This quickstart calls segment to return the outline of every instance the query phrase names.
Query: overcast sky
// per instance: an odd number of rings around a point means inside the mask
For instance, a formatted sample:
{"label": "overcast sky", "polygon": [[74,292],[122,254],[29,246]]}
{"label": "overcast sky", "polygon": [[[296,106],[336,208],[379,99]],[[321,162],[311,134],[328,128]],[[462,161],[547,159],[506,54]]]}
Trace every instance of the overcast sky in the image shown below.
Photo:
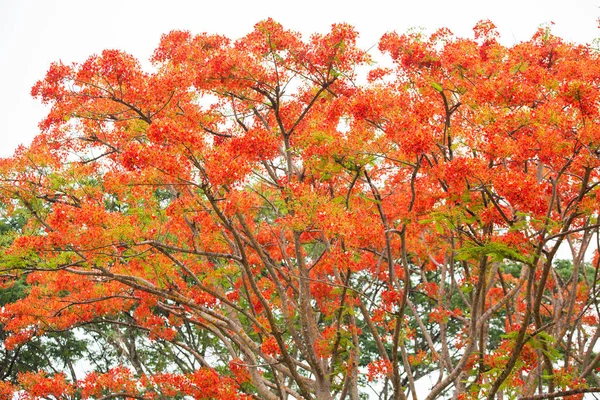
{"label": "overcast sky", "polygon": [[44,116],[45,108],[30,96],[30,87],[43,77],[51,62],[61,60],[66,63],[85,60],[88,56],[108,48],[122,49],[143,60],[148,59],[162,34],[174,29],[186,29],[195,33],[204,32],[224,34],[234,39],[250,31],[255,23],[270,16],[287,27],[307,35],[314,32],[324,32],[334,22],[347,22],[354,25],[360,33],[359,43],[366,48],[375,45],[382,34],[389,31],[404,32],[413,27],[424,27],[428,33],[444,25],[459,36],[470,36],[476,21],[490,18],[498,27],[504,43],[509,45],[529,38],[540,25],[554,22],[553,31],[565,39],[578,42],[590,42],[600,35],[597,19],[600,15],[600,0],[540,1],[516,0],[476,1],[445,0],[401,1],[367,0],[363,1],[311,0],[285,1],[256,0],[196,1],[170,0],[166,1],[100,0],[0,0],[0,157],[9,156],[20,143],[27,144],[38,131],[37,124]]}

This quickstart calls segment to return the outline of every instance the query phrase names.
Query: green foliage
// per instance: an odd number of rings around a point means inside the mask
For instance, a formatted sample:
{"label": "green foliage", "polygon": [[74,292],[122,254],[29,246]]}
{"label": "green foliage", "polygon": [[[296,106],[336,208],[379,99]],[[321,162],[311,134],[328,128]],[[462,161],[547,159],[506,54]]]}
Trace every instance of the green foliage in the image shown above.
{"label": "green foliage", "polygon": [[502,243],[495,242],[491,242],[483,245],[477,245],[463,246],[456,255],[456,260],[466,260],[479,259],[484,256],[488,256],[492,262],[500,262],[506,260],[516,261],[524,263],[529,263],[529,258],[525,256],[518,251]]}

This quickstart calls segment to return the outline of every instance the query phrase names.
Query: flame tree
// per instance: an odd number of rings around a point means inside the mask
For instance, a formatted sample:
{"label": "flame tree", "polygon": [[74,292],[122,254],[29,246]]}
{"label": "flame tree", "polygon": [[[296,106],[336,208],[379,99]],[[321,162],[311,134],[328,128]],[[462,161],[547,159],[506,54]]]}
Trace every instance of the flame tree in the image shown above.
{"label": "flame tree", "polygon": [[[175,31],[164,35],[152,58],[153,71],[145,72],[134,57],[109,49],[77,65],[52,64],[45,78],[33,87],[33,95],[52,107],[33,143],[0,162],[0,194],[5,225],[17,216],[26,222],[2,242],[3,285],[27,281],[25,297],[5,304],[1,313],[7,351],[50,333],[111,323],[143,337],[148,346],[167,346],[174,358],[151,367],[135,360],[78,378],[48,371],[22,373],[12,382],[0,383],[2,393],[20,392],[24,398],[173,398],[358,399],[370,382],[384,395],[395,399],[474,398],[579,396],[600,386],[595,370],[598,366],[598,262],[586,263],[585,252],[594,245],[598,224],[600,62],[591,46],[567,43],[542,28],[528,42],[503,47],[490,21],[477,24],[474,38],[457,38],[443,28],[432,35],[387,33],[378,47],[391,60],[389,69],[377,67],[371,56],[357,46],[354,28],[341,24],[306,40],[268,19],[235,42],[223,36]],[[440,377],[430,390],[417,393],[415,381],[425,375]],[[558,247],[571,248],[571,262],[556,263]]]}

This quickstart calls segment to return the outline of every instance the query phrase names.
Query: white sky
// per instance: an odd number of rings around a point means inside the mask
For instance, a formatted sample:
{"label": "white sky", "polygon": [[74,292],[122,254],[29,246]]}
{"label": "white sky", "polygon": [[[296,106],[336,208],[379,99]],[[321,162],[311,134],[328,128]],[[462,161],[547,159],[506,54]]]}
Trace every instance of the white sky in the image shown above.
{"label": "white sky", "polygon": [[162,34],[174,29],[186,29],[194,33],[204,32],[224,34],[234,39],[249,32],[255,23],[270,16],[287,27],[308,36],[311,32],[325,32],[332,22],[347,22],[354,25],[360,33],[360,44],[366,48],[373,46],[383,33],[394,30],[401,33],[412,27],[424,27],[429,33],[444,25],[460,36],[471,36],[474,24],[481,19],[490,19],[499,27],[505,45],[528,39],[541,24],[554,22],[553,32],[565,39],[578,42],[590,42],[600,35],[597,19],[600,15],[600,1],[578,0],[549,1],[483,0],[475,1],[453,0],[414,0],[406,1],[366,0],[362,1],[316,0],[279,1],[265,0],[189,1],[177,0],[116,0],[0,0],[0,157],[9,156],[20,143],[28,144],[38,131],[37,124],[44,117],[45,109],[39,102],[30,97],[30,89],[37,80],[43,78],[51,62],[61,60],[66,63],[83,61],[90,55],[108,48],[122,49],[145,61],[150,57]]}

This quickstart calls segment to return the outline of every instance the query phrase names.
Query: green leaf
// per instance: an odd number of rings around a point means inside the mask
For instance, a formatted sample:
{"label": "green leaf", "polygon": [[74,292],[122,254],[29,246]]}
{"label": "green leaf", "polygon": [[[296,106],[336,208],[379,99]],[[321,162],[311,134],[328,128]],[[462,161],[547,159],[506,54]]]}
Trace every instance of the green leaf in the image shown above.
{"label": "green leaf", "polygon": [[482,245],[466,246],[459,249],[456,255],[457,260],[479,259],[483,256],[489,256],[495,263],[507,259],[526,263],[528,262],[528,258],[524,256],[517,251],[502,243],[494,242],[493,242]]}
{"label": "green leaf", "polygon": [[443,93],[443,87],[439,84],[435,82],[432,82],[431,85],[435,90],[441,93],[442,91]]}
{"label": "green leaf", "polygon": [[522,62],[512,67],[510,71],[512,73],[510,74],[515,74],[519,72],[524,72],[528,67],[528,63],[526,62]]}
{"label": "green leaf", "polygon": [[380,204],[380,201],[376,199],[372,198],[361,193],[357,196],[359,197],[370,202],[377,203],[375,204]]}

